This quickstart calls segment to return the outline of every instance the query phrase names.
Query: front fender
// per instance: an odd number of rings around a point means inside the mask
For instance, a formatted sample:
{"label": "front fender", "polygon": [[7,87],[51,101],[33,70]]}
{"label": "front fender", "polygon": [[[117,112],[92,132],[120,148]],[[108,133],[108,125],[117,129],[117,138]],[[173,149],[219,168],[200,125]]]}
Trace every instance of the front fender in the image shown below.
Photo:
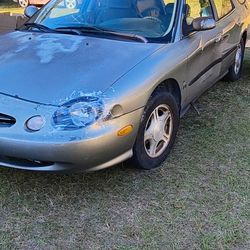
{"label": "front fender", "polygon": [[[109,100],[109,104],[111,108],[116,105],[121,105],[124,114],[145,106],[153,92],[159,84],[169,79],[173,79],[178,82],[182,95],[186,94],[183,88],[185,84],[185,77],[187,65],[187,55],[184,49],[178,48],[179,42],[173,44],[164,46],[149,57],[147,58],[135,67],[104,92],[105,97]],[[183,101],[182,105],[185,105],[185,97]]]}

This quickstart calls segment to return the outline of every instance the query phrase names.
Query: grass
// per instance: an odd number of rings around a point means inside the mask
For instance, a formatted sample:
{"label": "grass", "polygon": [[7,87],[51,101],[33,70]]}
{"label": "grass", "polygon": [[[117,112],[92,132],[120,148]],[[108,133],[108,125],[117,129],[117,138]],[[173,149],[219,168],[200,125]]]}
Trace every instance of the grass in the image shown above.
{"label": "grass", "polygon": [[9,13],[19,14],[23,14],[24,10],[23,9],[19,7],[19,5],[14,2],[13,2],[10,0],[6,1],[8,0],[1,0],[0,3],[0,13],[11,12]]}
{"label": "grass", "polygon": [[176,145],[170,156],[160,169],[149,172],[139,171],[124,165],[120,165],[100,172],[89,174],[61,175],[33,173],[4,169],[0,169],[0,249],[171,249],[250,249],[250,94],[250,49],[246,55],[244,72],[242,80],[234,83],[226,82],[220,82],[198,100],[197,105],[201,112],[200,117],[192,110],[182,119],[181,126]]}

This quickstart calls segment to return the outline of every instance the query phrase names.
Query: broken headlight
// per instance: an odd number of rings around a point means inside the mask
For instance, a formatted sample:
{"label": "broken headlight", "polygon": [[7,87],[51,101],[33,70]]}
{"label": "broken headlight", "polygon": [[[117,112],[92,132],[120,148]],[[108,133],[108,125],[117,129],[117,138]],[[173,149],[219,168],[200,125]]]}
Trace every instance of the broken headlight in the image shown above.
{"label": "broken headlight", "polygon": [[103,101],[98,97],[89,96],[85,96],[68,102],[64,104],[54,113],[53,118],[53,124],[55,128],[63,130],[74,130],[86,127],[94,123],[101,117],[103,113],[104,107]]}

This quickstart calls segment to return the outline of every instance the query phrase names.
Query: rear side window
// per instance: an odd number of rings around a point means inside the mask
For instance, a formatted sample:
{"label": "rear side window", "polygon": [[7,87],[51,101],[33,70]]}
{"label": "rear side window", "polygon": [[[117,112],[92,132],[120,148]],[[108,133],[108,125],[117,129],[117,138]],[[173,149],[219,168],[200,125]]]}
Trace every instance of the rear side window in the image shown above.
{"label": "rear side window", "polygon": [[214,0],[215,5],[217,10],[218,16],[220,18],[224,17],[225,16],[232,11],[234,7],[231,0]]}

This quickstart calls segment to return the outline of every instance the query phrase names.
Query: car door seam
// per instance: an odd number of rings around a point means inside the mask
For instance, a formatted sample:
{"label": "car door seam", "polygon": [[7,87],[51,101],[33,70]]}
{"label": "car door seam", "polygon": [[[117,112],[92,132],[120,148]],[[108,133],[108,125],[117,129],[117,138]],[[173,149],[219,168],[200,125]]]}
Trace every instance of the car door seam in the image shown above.
{"label": "car door seam", "polygon": [[189,86],[191,86],[198,80],[207,72],[216,65],[224,60],[230,55],[237,49],[237,46],[236,46],[231,49],[231,50],[227,52],[223,55],[222,56],[222,57],[216,60],[210,64],[203,70],[194,78],[192,79],[188,85]]}

